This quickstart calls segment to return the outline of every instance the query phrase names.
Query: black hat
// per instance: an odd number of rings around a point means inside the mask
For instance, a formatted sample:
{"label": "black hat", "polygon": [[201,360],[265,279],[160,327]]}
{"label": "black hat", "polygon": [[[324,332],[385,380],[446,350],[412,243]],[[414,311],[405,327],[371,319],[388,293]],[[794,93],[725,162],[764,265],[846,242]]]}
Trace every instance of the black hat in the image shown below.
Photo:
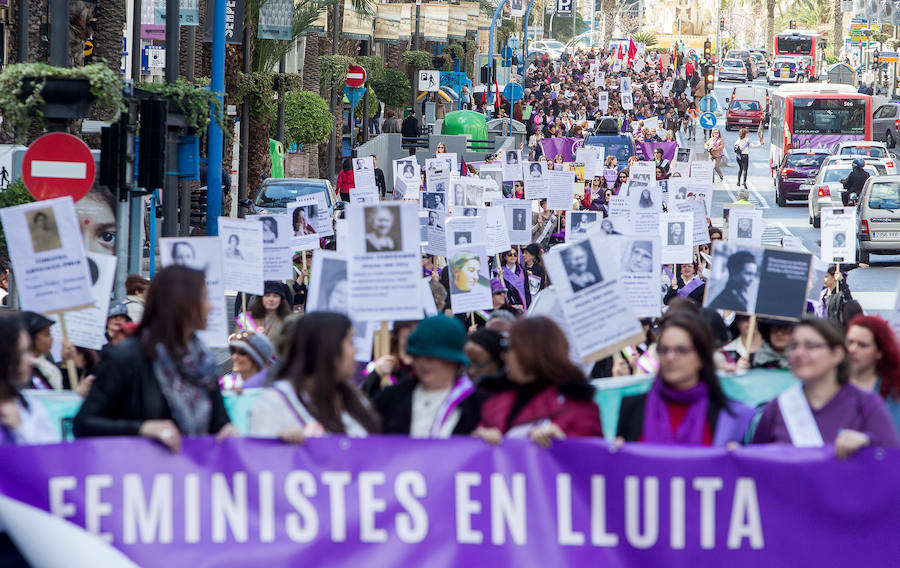
{"label": "black hat", "polygon": [[28,332],[32,337],[42,330],[48,328],[54,324],[54,321],[38,313],[30,311],[24,311],[22,314]]}
{"label": "black hat", "polygon": [[266,281],[264,284],[264,294],[272,293],[280,296],[287,302],[289,306],[293,306],[291,294],[287,285],[279,281]]}
{"label": "black hat", "polygon": [[492,329],[481,328],[468,335],[467,340],[472,342],[480,346],[486,350],[494,361],[502,366],[502,355],[506,349],[506,341],[502,334]]}

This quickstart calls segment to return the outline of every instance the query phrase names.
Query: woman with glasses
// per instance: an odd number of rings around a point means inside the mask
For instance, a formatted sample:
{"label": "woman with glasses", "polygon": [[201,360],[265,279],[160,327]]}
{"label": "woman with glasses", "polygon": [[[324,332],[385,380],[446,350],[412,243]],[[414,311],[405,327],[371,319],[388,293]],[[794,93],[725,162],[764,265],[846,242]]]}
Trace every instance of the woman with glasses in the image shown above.
{"label": "woman with glasses", "polygon": [[900,439],[884,403],[877,394],[861,390],[850,384],[850,366],[842,332],[834,323],[818,318],[807,318],[798,323],[792,333],[790,345],[790,368],[801,384],[787,390],[766,405],[753,438],[753,443],[788,443],[800,447],[817,447],[833,443],[838,457],[844,459],[866,446],[900,447]]}
{"label": "woman with glasses", "polygon": [[442,154],[447,153],[446,147],[444,143],[442,142],[441,142],[437,144],[435,153],[438,154]]}
{"label": "woman with glasses", "polygon": [[758,322],[758,328],[763,341],[760,347],[751,356],[751,367],[762,369],[777,369],[784,370],[789,369],[789,348],[794,324],[790,322],[767,319],[763,319]]}
{"label": "woman with glasses", "polygon": [[627,168],[619,172],[618,172],[616,180],[613,187],[615,193],[617,196],[620,192],[620,188],[628,181],[629,173]]}
{"label": "woman with glasses", "polygon": [[274,348],[271,342],[264,334],[242,329],[229,337],[229,347],[232,365],[232,371],[219,378],[219,385],[222,390],[240,390],[264,385],[268,369],[273,361],[274,355]]}
{"label": "woman with glasses", "polygon": [[502,277],[508,289],[508,295],[509,303],[514,306],[518,307],[524,311],[531,302],[531,294],[529,285],[527,281],[527,273],[519,262],[518,252],[514,249],[502,253]]}
{"label": "woman with glasses", "polygon": [[648,393],[624,398],[621,404],[616,438],[629,442],[642,442],[666,444],[718,446],[742,441],[753,416],[753,409],[726,396],[719,383],[713,358],[714,341],[707,325],[701,317],[683,309],[665,318],[657,346],[659,371]]}

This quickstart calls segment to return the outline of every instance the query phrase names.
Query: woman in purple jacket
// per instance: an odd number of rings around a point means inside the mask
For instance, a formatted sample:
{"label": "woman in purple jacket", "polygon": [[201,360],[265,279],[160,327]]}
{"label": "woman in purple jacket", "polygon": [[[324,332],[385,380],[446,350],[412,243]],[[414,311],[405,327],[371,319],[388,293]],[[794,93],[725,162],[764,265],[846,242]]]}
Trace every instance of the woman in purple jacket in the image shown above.
{"label": "woman in purple jacket", "polygon": [[790,368],[801,384],[787,390],[766,405],[753,438],[753,443],[789,443],[799,447],[819,447],[833,442],[838,458],[846,459],[865,446],[900,447],[900,440],[884,403],[877,394],[861,390],[850,384],[849,364],[842,331],[827,319],[809,318],[800,322],[793,330],[790,351]]}

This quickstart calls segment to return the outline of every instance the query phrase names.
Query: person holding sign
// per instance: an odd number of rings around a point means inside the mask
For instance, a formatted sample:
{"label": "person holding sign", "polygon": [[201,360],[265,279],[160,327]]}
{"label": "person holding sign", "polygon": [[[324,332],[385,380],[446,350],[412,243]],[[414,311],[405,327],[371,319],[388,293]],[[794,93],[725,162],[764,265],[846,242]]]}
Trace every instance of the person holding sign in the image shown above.
{"label": "person holding sign", "polygon": [[344,434],[355,437],[362,437],[379,431],[378,419],[363,395],[350,380],[356,369],[353,324],[346,315],[330,312],[311,312],[297,322],[280,358],[278,367],[279,373],[272,385],[263,392],[250,410],[248,432],[252,437],[277,438],[288,443],[300,444],[310,437],[319,437],[329,433]]}
{"label": "person holding sign", "polygon": [[526,272],[519,262],[518,253],[514,250],[510,250],[503,253],[502,277],[508,288],[508,297],[509,303],[522,309],[526,309],[531,302],[531,293],[527,278]]}
{"label": "person holding sign", "polygon": [[406,349],[413,359],[412,366],[414,373],[412,380],[400,382],[381,391],[375,398],[375,405],[382,419],[384,433],[408,435],[414,438],[448,438],[454,435],[468,435],[476,428],[480,417],[480,409],[483,398],[465,372],[470,362],[464,351],[466,336],[463,324],[456,319],[445,315],[438,315],[424,319],[409,336]]}
{"label": "person holding sign", "polygon": [[681,310],[666,318],[658,343],[659,372],[648,393],[624,398],[621,403],[617,433],[617,441],[688,445],[723,446],[732,442],[741,442],[754,415],[754,410],[745,404],[729,399],[725,394],[719,382],[713,357],[714,341],[707,324],[697,315]]}
{"label": "person holding sign", "polygon": [[766,405],[752,440],[753,444],[788,443],[798,447],[821,447],[828,443],[834,443],[836,455],[845,460],[865,446],[900,447],[900,439],[884,403],[876,393],[863,391],[850,384],[850,368],[842,332],[833,322],[817,318],[808,318],[801,321],[793,330],[790,352],[790,364],[793,374],[801,381],[800,385],[788,389]]}
{"label": "person holding sign", "polygon": [[228,416],[218,385],[215,359],[195,333],[204,328],[210,309],[203,272],[180,266],[168,266],[157,273],[150,286],[144,316],[134,336],[106,350],[103,358],[95,370],[95,382],[74,420],[73,431],[76,437],[111,436],[141,436],[157,440],[173,452],[181,450],[181,436],[199,436],[215,434],[221,439],[238,434]]}
{"label": "person holding sign", "polygon": [[676,265],[678,275],[673,277],[671,284],[667,290],[663,300],[664,304],[668,305],[672,299],[678,297],[691,299],[698,305],[702,304],[705,292],[706,284],[700,276],[699,269],[699,264],[695,259],[694,262],[684,264]]}
{"label": "person holding sign", "polygon": [[844,305],[852,300],[852,295],[849,287],[844,277],[837,264],[829,266],[824,279],[824,287],[819,296],[819,300],[815,306],[815,312],[818,317],[825,318],[839,324],[841,323],[841,311]]}

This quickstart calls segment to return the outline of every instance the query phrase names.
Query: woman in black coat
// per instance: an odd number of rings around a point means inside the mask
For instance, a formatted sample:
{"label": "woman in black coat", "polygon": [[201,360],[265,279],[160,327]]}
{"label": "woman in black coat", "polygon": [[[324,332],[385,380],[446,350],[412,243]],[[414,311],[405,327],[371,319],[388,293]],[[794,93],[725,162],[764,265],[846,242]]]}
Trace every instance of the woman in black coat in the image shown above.
{"label": "woman in black coat", "polygon": [[238,434],[228,417],[218,385],[216,364],[212,355],[197,337],[196,332],[205,328],[207,316],[211,308],[206,296],[204,272],[181,266],[170,266],[159,272],[153,280],[149,289],[144,315],[134,337],[104,351],[104,356],[94,372],[96,379],[73,424],[73,432],[78,437],[107,436],[141,436],[157,440],[174,452],[180,449],[182,436],[197,436],[217,434],[220,439]]}

